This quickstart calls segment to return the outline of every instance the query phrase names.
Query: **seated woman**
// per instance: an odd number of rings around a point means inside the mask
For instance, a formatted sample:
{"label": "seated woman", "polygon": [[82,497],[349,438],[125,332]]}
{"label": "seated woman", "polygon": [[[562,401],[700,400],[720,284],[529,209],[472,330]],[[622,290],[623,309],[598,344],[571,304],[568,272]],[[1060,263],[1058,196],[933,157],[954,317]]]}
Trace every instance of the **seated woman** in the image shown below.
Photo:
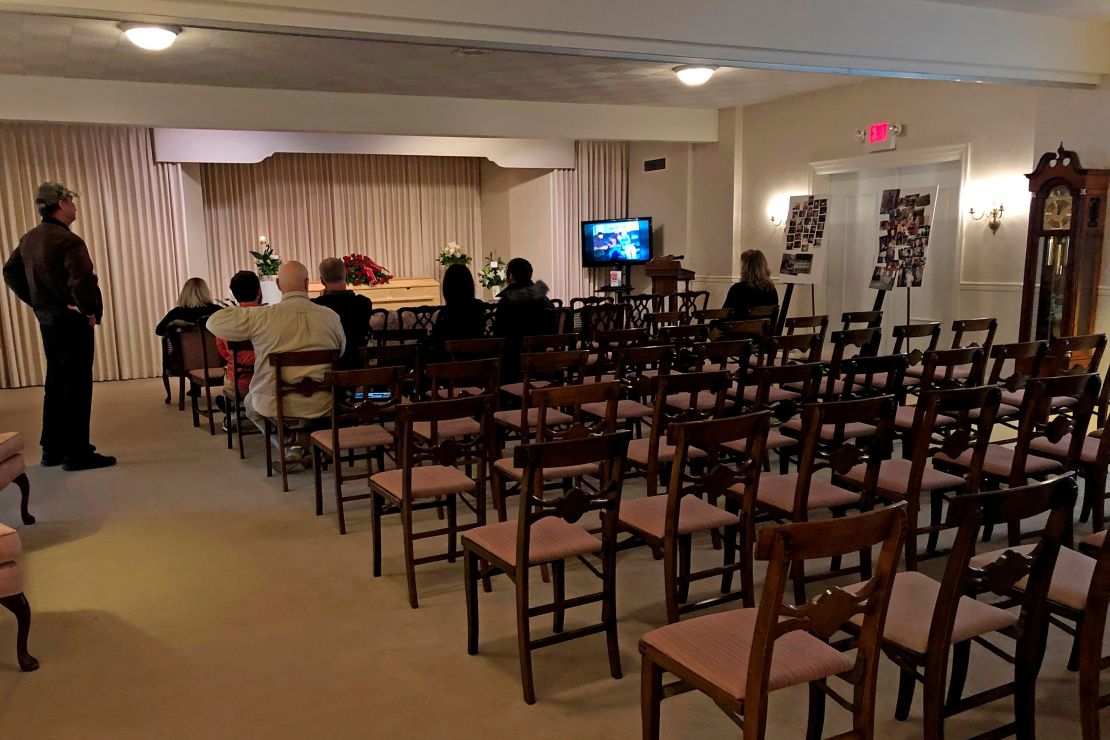
{"label": "seated woman", "polygon": [[171,327],[178,326],[192,325],[218,311],[221,307],[213,302],[209,288],[203,279],[194,277],[187,280],[180,293],[177,305],[168,312],[157,325],[155,331],[158,336],[165,336]]}
{"label": "seated woman", "polygon": [[485,335],[485,304],[475,297],[475,283],[470,270],[463,264],[454,264],[447,269],[444,276],[442,286],[444,305],[438,313],[429,337],[433,356],[439,358],[443,358],[445,342],[452,340],[479,338]]}
{"label": "seated woman", "polygon": [[741,280],[729,289],[723,308],[732,310],[732,320],[743,320],[749,318],[749,313],[752,308],[763,306],[777,306],[779,302],[777,290],[772,283],[768,263],[763,253],[758,250],[747,250],[741,254]]}

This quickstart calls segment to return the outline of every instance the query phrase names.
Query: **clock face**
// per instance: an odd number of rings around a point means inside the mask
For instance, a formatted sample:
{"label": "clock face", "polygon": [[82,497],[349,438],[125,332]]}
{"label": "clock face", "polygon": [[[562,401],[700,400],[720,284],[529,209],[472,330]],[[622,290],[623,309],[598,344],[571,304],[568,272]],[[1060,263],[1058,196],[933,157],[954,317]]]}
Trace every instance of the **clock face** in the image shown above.
{"label": "clock face", "polygon": [[1045,201],[1043,224],[1043,230],[1067,230],[1071,229],[1072,207],[1073,199],[1070,191],[1066,185],[1058,185],[1052,189]]}

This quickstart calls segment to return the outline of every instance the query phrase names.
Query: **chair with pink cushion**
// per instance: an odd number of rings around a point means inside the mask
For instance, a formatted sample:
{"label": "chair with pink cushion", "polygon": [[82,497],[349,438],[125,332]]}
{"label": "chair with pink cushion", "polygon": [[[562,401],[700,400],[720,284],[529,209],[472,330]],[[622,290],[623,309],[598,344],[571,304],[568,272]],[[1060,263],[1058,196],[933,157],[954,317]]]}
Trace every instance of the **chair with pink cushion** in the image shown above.
{"label": "chair with pink cushion", "polygon": [[29,525],[35,523],[35,518],[28,512],[28,504],[30,492],[30,486],[28,478],[25,472],[25,463],[23,455],[23,442],[22,435],[17,432],[5,432],[0,434],[0,492],[13,483],[17,485],[21,493],[21,516],[23,523]]}
{"label": "chair with pink cushion", "polygon": [[25,672],[35,671],[39,666],[38,661],[27,652],[27,643],[31,619],[30,606],[23,592],[23,578],[17,559],[21,553],[21,543],[19,535],[16,531],[0,523],[0,604],[14,614],[17,620],[17,655],[20,668]]}

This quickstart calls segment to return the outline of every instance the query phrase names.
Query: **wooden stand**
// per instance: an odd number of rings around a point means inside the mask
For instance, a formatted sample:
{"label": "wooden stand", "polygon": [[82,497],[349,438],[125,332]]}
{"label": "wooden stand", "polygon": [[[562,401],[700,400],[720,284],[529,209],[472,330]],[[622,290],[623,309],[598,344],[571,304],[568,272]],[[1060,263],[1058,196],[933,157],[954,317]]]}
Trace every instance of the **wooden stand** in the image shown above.
{"label": "wooden stand", "polygon": [[694,279],[695,273],[691,270],[682,268],[680,261],[684,256],[665,255],[651,259],[646,265],[646,275],[652,279],[652,293],[661,296],[672,296],[679,292],[678,284],[680,280],[684,282],[684,290],[688,290],[690,281]]}

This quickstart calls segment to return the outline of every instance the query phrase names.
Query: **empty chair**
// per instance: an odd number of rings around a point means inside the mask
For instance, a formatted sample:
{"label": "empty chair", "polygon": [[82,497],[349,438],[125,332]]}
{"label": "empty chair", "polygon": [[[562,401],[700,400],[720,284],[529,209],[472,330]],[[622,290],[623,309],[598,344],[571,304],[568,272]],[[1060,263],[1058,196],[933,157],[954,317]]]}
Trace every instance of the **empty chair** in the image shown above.
{"label": "empty chair", "polygon": [[1107,343],[1106,334],[1098,334],[1053,338],[1047,351],[1051,367],[1049,372],[1044,374],[1094,373],[1098,371]]}
{"label": "empty chair", "polygon": [[[640,641],[642,668],[641,704],[643,739],[656,740],[660,737],[660,704],[664,698],[692,689],[706,693],[742,729],[747,740],[763,740],[767,731],[768,694],[776,690],[809,683],[809,739],[822,737],[825,696],[834,692],[826,679],[836,675],[854,685],[851,698],[833,696],[852,713],[852,733],[837,737],[873,738],[879,638],[883,631],[903,530],[903,512],[898,506],[844,519],[770,527],[760,531],[755,556],[769,562],[758,607],[696,617],[650,631]],[[835,586],[813,601],[790,606],[783,602],[790,566],[807,560],[833,557],[881,545],[874,573],[854,592]],[[856,651],[844,652],[827,641],[851,618],[863,624]],[[677,681],[664,686],[663,673],[675,675]]]}
{"label": "empty chair", "polygon": [[1080,718],[1084,740],[1101,740],[1099,711],[1110,705],[1110,694],[1100,696],[1100,674],[1110,666],[1110,657],[1104,657],[1102,649],[1108,608],[1110,604],[1110,544],[1103,535],[1101,545],[1097,548],[1091,547],[1091,554],[1096,560],[1083,610],[1084,616],[1079,635],[1079,668]]}
{"label": "empty chair", "polygon": [[719,324],[720,339],[747,339],[761,341],[772,335],[772,327],[769,319],[748,319],[736,321],[726,321]]}
{"label": "empty chair", "polygon": [[[765,449],[779,453],[779,473],[785,475],[788,471],[790,452],[799,446],[799,437],[785,434],[781,431],[783,425],[793,420],[800,412],[803,406],[816,400],[821,377],[821,365],[817,363],[791,365],[774,365],[754,368],[751,381],[744,389],[745,406],[748,410],[759,411],[767,410],[771,412],[771,424]],[[747,442],[739,441],[723,443],[726,449],[746,453]]]}
{"label": "empty chair", "polygon": [[[504,572],[513,582],[516,590],[517,637],[524,702],[531,704],[536,702],[531,654],[535,649],[602,632],[606,635],[611,676],[618,679],[622,675],[617,634],[616,593],[616,528],[623,483],[623,470],[629,438],[627,431],[615,434],[517,446],[514,453],[514,465],[523,471],[524,486],[517,519],[479,527],[463,535],[464,571],[468,633],[468,654],[477,655],[479,646],[478,579]],[[600,472],[600,483],[595,491],[573,486],[560,497],[544,496],[545,469],[584,466],[595,466]],[[600,556],[601,569],[588,564],[588,569],[600,578],[601,590],[567,599],[565,592],[565,561],[576,557],[585,561],[586,556]],[[554,599],[545,605],[531,605],[528,570],[536,565],[551,565]],[[564,631],[565,610],[593,604],[601,604],[600,622]],[[552,635],[533,639],[531,618],[548,614],[553,616]],[[577,524],[583,516],[593,513],[601,515],[600,539]]]}
{"label": "empty chair", "polygon": [[435,324],[436,318],[442,306],[431,306],[426,305],[413,307],[402,307],[397,310],[399,329],[421,329],[426,334],[431,332]]}
{"label": "empty chair", "polygon": [[1024,387],[1028,379],[1041,376],[1041,370],[1048,346],[1047,340],[1002,344],[995,344],[990,351],[991,366],[985,383],[1002,387],[1002,399],[998,416],[998,421],[1010,421],[1018,418],[1024,395]]}
{"label": "empty chair", "polygon": [[654,294],[638,294],[622,297],[621,302],[628,306],[628,328],[648,329],[648,315],[662,311],[662,297]]}
{"label": "empty chair", "polygon": [[[938,347],[941,331],[941,322],[925,322],[927,323],[899,325],[893,328],[894,346],[891,354],[905,354],[907,358],[907,373],[903,381],[904,386],[908,389],[912,389],[919,385],[922,370],[921,366],[925,353],[935,351]],[[919,341],[915,344],[915,340],[928,340],[923,344]],[[899,402],[905,402],[903,397]]]}

